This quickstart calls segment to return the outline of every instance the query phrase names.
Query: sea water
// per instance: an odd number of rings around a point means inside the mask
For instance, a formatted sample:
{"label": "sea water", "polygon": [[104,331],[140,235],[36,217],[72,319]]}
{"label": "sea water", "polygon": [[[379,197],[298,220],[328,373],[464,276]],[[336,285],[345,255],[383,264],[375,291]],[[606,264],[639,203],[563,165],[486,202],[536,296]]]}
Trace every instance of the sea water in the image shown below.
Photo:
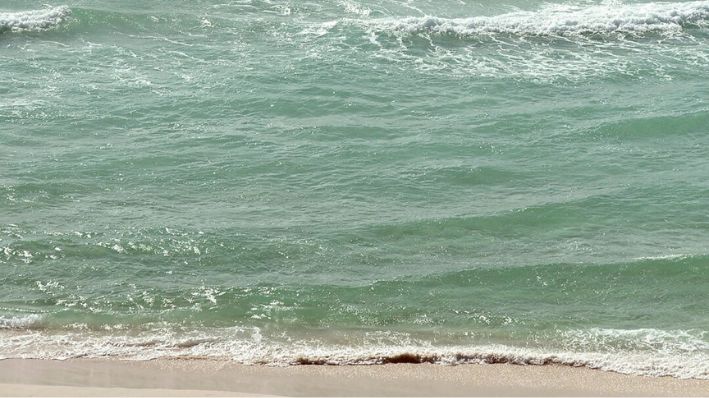
{"label": "sea water", "polygon": [[193,1],[5,0],[0,3],[0,358],[106,357],[128,359],[197,357],[274,365],[306,363],[369,364],[393,362],[562,364],[646,375],[709,379],[709,1],[377,0],[197,0]]}

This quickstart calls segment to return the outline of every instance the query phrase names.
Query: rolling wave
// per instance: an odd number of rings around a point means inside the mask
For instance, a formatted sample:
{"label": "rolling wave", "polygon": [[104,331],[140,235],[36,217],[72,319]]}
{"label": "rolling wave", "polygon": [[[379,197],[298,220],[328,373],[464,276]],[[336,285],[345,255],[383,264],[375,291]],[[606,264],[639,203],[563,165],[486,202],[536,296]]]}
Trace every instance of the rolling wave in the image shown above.
{"label": "rolling wave", "polygon": [[35,10],[16,12],[8,12],[0,13],[0,32],[7,31],[15,32],[30,31],[44,31],[55,27],[66,21],[71,16],[71,10],[66,6],[59,6],[39,10]]}
{"label": "rolling wave", "polygon": [[22,316],[18,316],[0,315],[0,329],[26,329],[31,328],[36,325],[41,321],[42,317],[40,314],[29,314]]}
{"label": "rolling wave", "polygon": [[703,25],[709,17],[709,0],[679,3],[654,3],[619,5],[604,5],[585,7],[566,5],[549,6],[535,12],[521,11],[494,16],[487,16],[464,18],[445,18],[433,16],[397,18],[387,18],[368,20],[348,20],[349,23],[361,24],[374,32],[415,34],[425,32],[463,36],[504,34],[545,36],[543,35],[563,36],[605,34],[634,34],[638,35],[651,32],[668,33],[681,32],[685,27]]}

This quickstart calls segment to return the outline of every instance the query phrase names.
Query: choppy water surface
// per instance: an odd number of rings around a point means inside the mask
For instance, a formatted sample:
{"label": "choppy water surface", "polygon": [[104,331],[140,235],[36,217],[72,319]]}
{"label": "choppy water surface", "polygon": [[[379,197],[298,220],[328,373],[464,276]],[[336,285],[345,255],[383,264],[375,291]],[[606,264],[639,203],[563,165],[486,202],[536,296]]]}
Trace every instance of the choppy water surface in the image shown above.
{"label": "choppy water surface", "polygon": [[425,362],[500,362],[579,365],[637,374],[709,379],[709,2],[565,1],[255,1],[206,0],[186,2],[81,0],[45,5],[43,1],[8,0],[0,8],[0,358],[45,358],[96,357],[143,358],[196,356],[265,364]]}

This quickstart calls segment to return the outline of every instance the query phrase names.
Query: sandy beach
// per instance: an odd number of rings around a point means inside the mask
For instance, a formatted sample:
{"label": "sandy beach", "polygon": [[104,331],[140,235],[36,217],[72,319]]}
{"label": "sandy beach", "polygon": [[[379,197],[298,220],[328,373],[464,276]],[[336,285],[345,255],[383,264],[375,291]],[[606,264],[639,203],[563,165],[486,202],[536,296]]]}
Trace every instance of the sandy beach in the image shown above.
{"label": "sandy beach", "polygon": [[34,396],[41,395],[64,396],[275,396],[536,396],[542,395],[561,396],[709,396],[709,381],[631,376],[582,368],[555,366],[481,365],[444,366],[425,364],[397,364],[373,366],[303,366],[283,367],[247,366],[226,362],[206,360],[175,360],[129,361],[80,359],[63,361],[41,360],[0,360],[0,396]]}

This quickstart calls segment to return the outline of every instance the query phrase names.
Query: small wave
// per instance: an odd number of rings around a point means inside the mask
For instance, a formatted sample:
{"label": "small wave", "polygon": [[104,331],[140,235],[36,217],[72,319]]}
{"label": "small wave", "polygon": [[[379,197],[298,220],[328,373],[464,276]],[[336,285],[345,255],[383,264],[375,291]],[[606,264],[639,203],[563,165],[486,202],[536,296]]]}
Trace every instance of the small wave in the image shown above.
{"label": "small wave", "polygon": [[71,14],[71,10],[66,6],[59,6],[44,9],[18,12],[8,12],[0,13],[0,32],[7,31],[17,32],[28,31],[41,31],[50,29],[57,26],[67,20]]}
{"label": "small wave", "polygon": [[30,314],[23,316],[0,316],[0,329],[26,329],[31,328],[35,326],[41,321],[42,317],[40,314]]}
{"label": "small wave", "polygon": [[522,11],[487,17],[455,18],[445,18],[432,16],[376,19],[372,20],[348,20],[349,23],[361,24],[376,32],[404,33],[411,34],[426,32],[464,36],[502,34],[525,35],[554,35],[563,36],[622,33],[629,34],[641,34],[651,32],[663,32],[670,33],[682,31],[685,26],[703,24],[709,17],[709,0],[679,3],[654,3],[619,5],[604,5],[585,7],[566,5],[548,6],[536,12]]}
{"label": "small wave", "polygon": [[[408,336],[391,335],[387,342],[377,337],[353,342],[347,345],[329,343],[318,339],[279,339],[263,336],[259,328],[227,328],[179,333],[166,329],[148,331],[136,334],[116,334],[79,331],[0,330],[0,358],[29,358],[54,359],[111,357],[119,359],[134,360],[184,358],[199,358],[232,361],[238,363],[277,366],[306,365],[372,365],[398,363],[427,363],[447,365],[474,364],[558,365],[580,367],[646,376],[709,379],[709,355],[702,333],[681,330],[665,331],[652,329],[571,331],[569,335],[574,339],[593,340],[600,336],[603,341],[585,347],[551,348],[510,346],[498,344],[476,345],[434,345],[428,341],[413,339]],[[607,340],[651,340],[648,344],[636,344],[632,347],[610,347]]]}

